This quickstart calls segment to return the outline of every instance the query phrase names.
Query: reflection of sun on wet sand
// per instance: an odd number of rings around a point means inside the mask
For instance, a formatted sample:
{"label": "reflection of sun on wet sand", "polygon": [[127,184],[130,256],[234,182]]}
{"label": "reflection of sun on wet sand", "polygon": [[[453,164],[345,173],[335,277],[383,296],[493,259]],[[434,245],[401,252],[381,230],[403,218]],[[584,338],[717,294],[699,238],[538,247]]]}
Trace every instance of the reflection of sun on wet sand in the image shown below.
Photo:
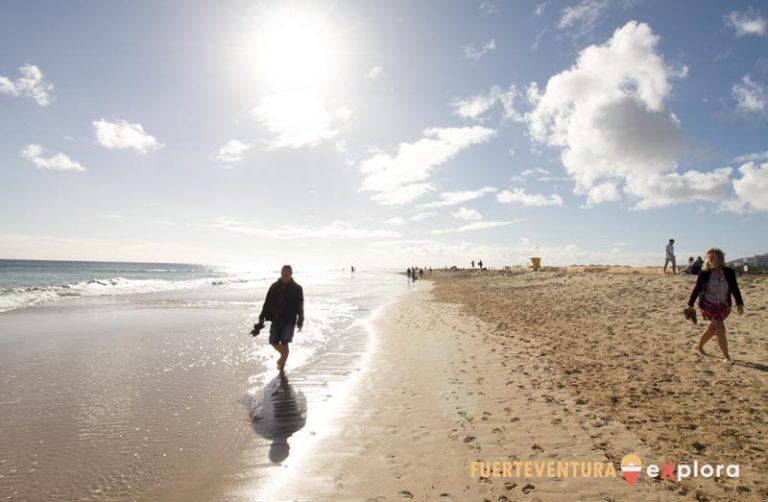
{"label": "reflection of sun on wet sand", "polygon": [[[337,418],[338,431],[320,436],[310,459],[295,469],[296,482],[273,487],[274,499],[353,500],[677,500],[765,500],[766,397],[766,307],[768,280],[750,277],[741,281],[748,313],[730,323],[735,366],[698,359],[691,349],[702,329],[684,320],[682,313],[693,278],[643,274],[619,274],[444,272],[423,281],[382,315],[370,365],[361,376],[355,395]],[[550,478],[525,475],[509,478],[469,475],[472,461],[586,461],[613,462],[617,475],[613,478]],[[702,479],[677,482],[649,479],[643,471],[631,486],[620,469],[623,457],[634,453],[642,463],[683,462],[740,463],[741,479]]]}

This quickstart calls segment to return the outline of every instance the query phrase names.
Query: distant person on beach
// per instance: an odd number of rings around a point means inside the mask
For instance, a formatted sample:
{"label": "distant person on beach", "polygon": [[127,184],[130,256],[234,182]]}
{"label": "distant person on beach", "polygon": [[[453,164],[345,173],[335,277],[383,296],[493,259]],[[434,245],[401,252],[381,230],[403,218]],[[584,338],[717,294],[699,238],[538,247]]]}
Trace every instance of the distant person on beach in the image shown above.
{"label": "distant person on beach", "polygon": [[698,276],[696,284],[691,294],[686,311],[687,315],[694,312],[694,303],[697,299],[704,319],[711,322],[702,335],[696,348],[699,354],[705,355],[704,345],[715,335],[724,357],[723,362],[732,363],[729,355],[724,321],[730,313],[732,302],[731,296],[735,299],[737,312],[740,316],[743,312],[743,300],[737,282],[735,270],[725,266],[725,257],[723,251],[717,248],[710,248],[705,254],[704,266]]}
{"label": "distant person on beach", "polygon": [[676,275],[676,264],[674,250],[674,246],[675,240],[671,238],[665,248],[665,255],[664,272],[666,275],[668,265],[671,261],[672,267],[672,273]]}
{"label": "distant person on beach", "polygon": [[474,259],[471,263],[472,268],[474,269],[475,267],[475,263]]}
{"label": "distant person on beach", "polygon": [[701,256],[698,256],[694,262],[692,266],[691,272],[695,274],[699,273],[703,267],[704,263],[704,261]]}
{"label": "distant person on beach", "polygon": [[423,278],[424,274],[424,270],[425,269],[421,268],[419,270],[419,278]]}
{"label": "distant person on beach", "polygon": [[301,332],[304,321],[304,300],[302,287],[292,279],[292,265],[284,265],[281,270],[281,277],[271,285],[267,293],[259,319],[259,323],[263,323],[265,319],[271,321],[269,342],[280,355],[277,364],[278,371],[283,372],[289,353],[289,345],[292,341],[295,327]]}
{"label": "distant person on beach", "polygon": [[482,260],[479,260],[478,262],[478,266],[482,271],[483,267],[483,263]]}
{"label": "distant person on beach", "polygon": [[410,266],[407,270],[407,276],[410,281],[412,273]]}
{"label": "distant person on beach", "polygon": [[694,259],[693,257],[689,257],[687,266],[679,271],[680,274],[692,274],[691,269],[693,262],[694,264]]}

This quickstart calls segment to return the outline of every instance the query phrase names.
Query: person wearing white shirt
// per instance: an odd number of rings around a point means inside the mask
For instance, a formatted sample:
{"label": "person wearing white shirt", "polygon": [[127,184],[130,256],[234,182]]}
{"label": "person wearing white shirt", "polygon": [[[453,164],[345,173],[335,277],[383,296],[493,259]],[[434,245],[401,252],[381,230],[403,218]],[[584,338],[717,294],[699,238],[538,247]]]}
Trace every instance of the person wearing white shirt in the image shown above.
{"label": "person wearing white shirt", "polygon": [[667,274],[667,267],[671,261],[672,267],[672,273],[675,274],[677,273],[675,256],[674,251],[674,246],[675,240],[671,238],[666,246],[665,250],[665,254],[664,273]]}

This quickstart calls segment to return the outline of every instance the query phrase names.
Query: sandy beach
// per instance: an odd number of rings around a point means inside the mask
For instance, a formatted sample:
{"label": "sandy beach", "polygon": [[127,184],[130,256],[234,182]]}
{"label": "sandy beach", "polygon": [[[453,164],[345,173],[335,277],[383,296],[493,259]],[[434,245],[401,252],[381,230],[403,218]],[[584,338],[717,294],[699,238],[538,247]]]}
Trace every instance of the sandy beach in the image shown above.
{"label": "sandy beach", "polygon": [[[369,365],[360,377],[353,396],[335,418],[332,430],[320,432],[311,453],[259,492],[259,500],[673,500],[764,500],[766,496],[765,472],[766,360],[765,326],[768,281],[758,276],[741,280],[748,312],[729,321],[733,366],[724,365],[715,357],[700,359],[691,350],[702,328],[686,322],[681,314],[693,278],[652,275],[624,274],[435,272],[433,281],[419,281],[414,290],[383,312]],[[471,461],[509,461],[610,462],[616,464],[616,478],[472,476]],[[740,478],[664,480],[642,477],[631,487],[621,476],[618,465],[625,454],[634,453],[648,463],[739,463]]]}
{"label": "sandy beach", "polygon": [[[721,364],[714,340],[708,347],[711,357],[696,356],[692,348],[703,328],[683,319],[682,310],[693,282],[692,277],[621,273],[459,271],[437,273],[407,286],[405,276],[346,312],[343,330],[315,325],[296,341],[284,380],[271,366],[274,356],[265,342],[244,337],[240,331],[252,316],[248,290],[219,291],[214,309],[207,291],[169,305],[165,295],[123,300],[88,300],[19,311],[3,317],[2,417],[7,449],[0,462],[0,492],[8,499],[174,500],[269,501],[300,500],[440,500],[473,501],[540,500],[766,500],[766,435],[768,283],[764,276],[741,277],[746,313],[727,320],[733,365]],[[739,478],[656,479],[644,473],[632,486],[623,479],[619,464],[628,453],[638,455],[645,464],[739,464]],[[329,297],[312,308],[331,313],[343,304]],[[362,283],[348,282],[344,294],[354,298]],[[571,474],[546,471],[576,464]]]}

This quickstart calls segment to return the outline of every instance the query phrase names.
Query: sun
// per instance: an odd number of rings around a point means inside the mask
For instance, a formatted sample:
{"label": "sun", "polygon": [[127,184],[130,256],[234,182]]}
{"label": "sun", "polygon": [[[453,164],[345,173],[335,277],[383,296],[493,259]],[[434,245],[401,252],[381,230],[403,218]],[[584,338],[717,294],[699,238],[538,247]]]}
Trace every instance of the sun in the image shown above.
{"label": "sun", "polygon": [[298,10],[294,8],[286,8],[280,11],[265,13],[259,20],[251,43],[259,78],[269,83],[276,90],[307,90],[331,84],[340,69],[339,32],[335,30],[328,15],[308,10]]}

